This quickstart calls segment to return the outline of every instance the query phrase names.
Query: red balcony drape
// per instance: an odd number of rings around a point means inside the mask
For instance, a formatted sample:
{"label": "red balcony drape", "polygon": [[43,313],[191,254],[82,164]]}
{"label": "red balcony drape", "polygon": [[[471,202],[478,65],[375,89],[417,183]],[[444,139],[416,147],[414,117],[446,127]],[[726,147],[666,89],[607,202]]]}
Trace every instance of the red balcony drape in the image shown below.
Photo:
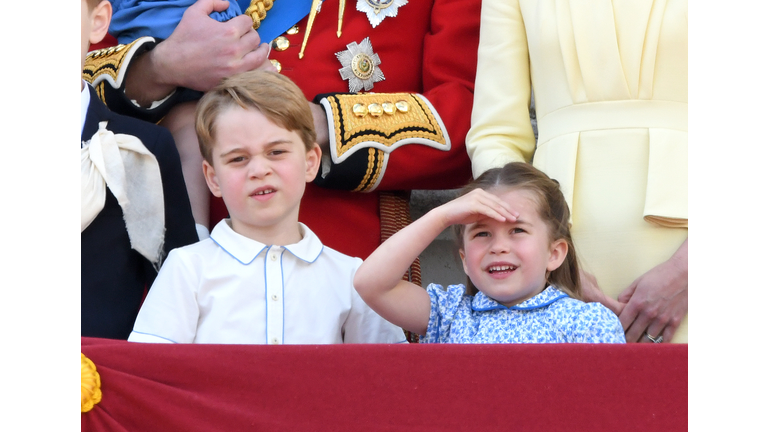
{"label": "red balcony drape", "polygon": [[687,431],[687,345],[655,344],[610,345],[562,344],[534,345],[332,345],[316,346],[172,345],[142,344],[82,337],[80,350],[93,361],[101,378],[102,400],[91,411],[81,414],[82,431],[436,431]]}

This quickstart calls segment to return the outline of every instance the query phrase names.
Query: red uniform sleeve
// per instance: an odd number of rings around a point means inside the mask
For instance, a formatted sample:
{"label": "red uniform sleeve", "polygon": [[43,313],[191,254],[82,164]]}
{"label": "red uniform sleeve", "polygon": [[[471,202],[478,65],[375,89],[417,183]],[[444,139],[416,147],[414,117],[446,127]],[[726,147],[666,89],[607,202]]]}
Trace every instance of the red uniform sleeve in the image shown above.
{"label": "red uniform sleeve", "polygon": [[[409,11],[392,19],[401,28],[408,28],[416,18],[428,19],[428,24],[420,36],[411,32],[406,38],[392,33],[387,39],[399,39],[394,49],[382,42],[377,28],[370,31],[374,52],[381,57],[382,67],[387,81],[375,85],[371,94],[327,94],[323,105],[329,118],[333,164],[320,174],[315,182],[324,187],[361,191],[380,190],[447,189],[463,186],[471,179],[470,163],[465,146],[465,138],[470,125],[479,36],[480,0],[437,0],[425,16]],[[366,106],[407,101],[410,108],[407,115],[397,113],[391,117],[385,114],[374,117],[368,111],[361,116],[354,113],[353,106]],[[418,82],[409,82],[405,78],[398,87],[392,83],[394,75],[409,75],[404,70],[415,58],[421,71]],[[406,93],[381,93],[381,89]],[[402,9],[421,7],[409,4]]]}

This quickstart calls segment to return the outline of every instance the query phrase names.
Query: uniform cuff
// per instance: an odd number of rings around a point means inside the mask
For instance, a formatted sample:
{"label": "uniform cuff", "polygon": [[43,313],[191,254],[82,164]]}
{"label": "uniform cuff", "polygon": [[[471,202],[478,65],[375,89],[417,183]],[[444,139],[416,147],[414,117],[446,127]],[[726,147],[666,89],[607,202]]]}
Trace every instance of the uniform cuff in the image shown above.
{"label": "uniform cuff", "polygon": [[133,60],[155,47],[160,42],[153,37],[142,37],[128,44],[122,44],[90,52],[86,58],[82,77],[94,87],[100,99],[114,112],[136,118],[155,123],[162,119],[175,104],[188,100],[194,100],[202,96],[200,92],[179,88],[163,99],[152,103],[150,108],[143,108],[128,98],[125,94],[125,78]]}
{"label": "uniform cuff", "polygon": [[375,190],[385,174],[389,154],[396,149],[407,144],[424,145],[446,151],[450,150],[451,144],[446,128],[431,103],[423,95],[404,93],[373,93],[369,94],[336,94],[319,96],[315,99],[324,109],[327,115],[329,132],[330,152],[320,173],[315,181],[320,186],[331,188],[365,192]]}

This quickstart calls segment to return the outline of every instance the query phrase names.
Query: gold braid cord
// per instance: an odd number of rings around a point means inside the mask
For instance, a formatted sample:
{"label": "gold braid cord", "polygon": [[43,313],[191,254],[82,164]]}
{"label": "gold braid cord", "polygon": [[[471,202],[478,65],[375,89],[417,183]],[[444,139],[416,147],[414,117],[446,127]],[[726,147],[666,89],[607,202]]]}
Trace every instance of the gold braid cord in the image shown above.
{"label": "gold braid cord", "polygon": [[335,164],[342,162],[353,153],[364,148],[368,148],[368,165],[365,177],[354,191],[366,192],[373,189],[384,171],[384,155],[403,145],[410,144],[420,144],[446,151],[450,150],[451,144],[444,126],[429,102],[422,95],[405,93],[369,93],[371,94],[332,95],[320,101],[332,118],[334,131],[330,131],[331,146]]}
{"label": "gold braid cord", "polygon": [[272,8],[273,4],[273,0],[251,0],[249,7],[245,10],[244,14],[250,16],[253,21],[253,29],[256,30],[259,28],[260,24],[266,17],[266,12]]}
{"label": "gold braid cord", "polygon": [[[409,202],[410,198],[410,192],[406,191],[389,191],[380,193],[381,242],[383,242],[404,227],[411,223],[410,208]],[[403,276],[403,280],[409,281],[417,285],[421,286],[421,275],[419,258],[417,257]],[[419,339],[419,335],[405,330],[406,339],[412,343],[418,343]]]}
{"label": "gold braid cord", "polygon": [[102,395],[100,387],[100,377],[93,362],[82,353],[81,354],[81,412],[84,413],[89,411],[97,404],[101,401]]}

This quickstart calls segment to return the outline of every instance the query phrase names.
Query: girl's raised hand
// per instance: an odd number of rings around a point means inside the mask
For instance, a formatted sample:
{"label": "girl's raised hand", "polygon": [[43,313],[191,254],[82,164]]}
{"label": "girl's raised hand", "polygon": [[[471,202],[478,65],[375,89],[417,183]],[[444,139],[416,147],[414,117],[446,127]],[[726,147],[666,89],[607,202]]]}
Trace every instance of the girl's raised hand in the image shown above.
{"label": "girl's raised hand", "polygon": [[476,189],[443,205],[438,208],[445,222],[445,227],[456,224],[468,224],[476,222],[485,218],[491,218],[502,222],[506,221],[515,222],[519,214],[513,210],[509,204],[493,194],[481,189]]}

